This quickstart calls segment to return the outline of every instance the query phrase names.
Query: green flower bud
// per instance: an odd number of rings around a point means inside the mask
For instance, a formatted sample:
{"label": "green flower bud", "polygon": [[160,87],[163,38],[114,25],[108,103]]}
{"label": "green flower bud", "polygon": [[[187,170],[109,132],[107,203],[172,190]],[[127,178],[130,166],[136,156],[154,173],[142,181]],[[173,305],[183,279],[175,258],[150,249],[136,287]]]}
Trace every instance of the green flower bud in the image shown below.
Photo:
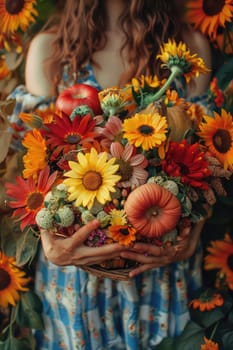
{"label": "green flower bud", "polygon": [[49,209],[45,208],[42,208],[36,215],[35,219],[38,226],[44,229],[48,230],[52,228],[53,226],[53,216]]}
{"label": "green flower bud", "polygon": [[73,212],[71,208],[67,206],[66,206],[59,208],[57,212],[56,211],[55,219],[58,224],[63,227],[68,227],[72,225],[74,221],[75,217]]}
{"label": "green flower bud", "polygon": [[167,180],[162,183],[162,187],[163,187],[173,194],[173,195],[177,196],[179,192],[179,188],[176,182],[172,180]]}
{"label": "green flower bud", "polygon": [[82,212],[81,217],[82,220],[84,224],[86,224],[91,221],[95,219],[95,216],[88,210],[86,210]]}
{"label": "green flower bud", "polygon": [[97,218],[100,222],[100,227],[103,228],[108,226],[109,225],[110,219],[111,218],[110,215],[109,215],[105,212],[104,211],[100,211],[97,215]]}

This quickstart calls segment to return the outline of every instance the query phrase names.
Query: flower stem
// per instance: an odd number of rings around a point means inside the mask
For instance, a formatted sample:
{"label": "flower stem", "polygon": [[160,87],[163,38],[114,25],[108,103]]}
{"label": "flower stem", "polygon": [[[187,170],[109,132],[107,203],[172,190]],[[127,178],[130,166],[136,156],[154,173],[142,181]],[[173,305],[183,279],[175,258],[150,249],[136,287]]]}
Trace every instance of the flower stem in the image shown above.
{"label": "flower stem", "polygon": [[178,66],[175,65],[171,67],[171,73],[167,80],[161,88],[161,89],[157,91],[154,95],[150,95],[146,96],[145,101],[144,99],[144,104],[147,105],[152,102],[154,102],[160,99],[167,89],[175,79],[175,78],[183,73],[182,69]]}
{"label": "flower stem", "polygon": [[209,339],[212,340],[218,327],[220,323],[220,321],[217,321],[212,331]]}

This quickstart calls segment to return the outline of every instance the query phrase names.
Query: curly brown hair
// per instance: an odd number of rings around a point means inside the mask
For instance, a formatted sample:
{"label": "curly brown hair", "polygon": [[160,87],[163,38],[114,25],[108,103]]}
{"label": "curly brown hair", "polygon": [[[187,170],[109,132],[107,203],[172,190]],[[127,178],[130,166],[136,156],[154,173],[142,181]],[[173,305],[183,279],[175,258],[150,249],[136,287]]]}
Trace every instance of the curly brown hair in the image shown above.
{"label": "curly brown hair", "polygon": [[[120,77],[119,82],[124,83],[128,82],[133,76],[137,77],[144,73],[150,75],[159,74],[158,67],[155,57],[159,50],[161,43],[167,41],[168,38],[180,38],[182,24],[181,19],[181,7],[177,8],[181,1],[171,0],[126,0],[125,7],[119,19],[118,24],[124,35],[124,41],[121,51],[121,53],[126,46],[129,53],[129,69]],[[63,68],[67,63],[71,68],[71,72],[80,72],[85,73],[84,68],[87,61],[94,65],[93,58],[93,53],[103,48],[106,42],[107,18],[104,0],[68,0],[64,2],[64,8],[60,9],[59,15],[50,20],[50,27],[46,30],[54,32],[55,38],[53,45],[53,54],[47,62],[47,67],[53,77],[54,92],[61,78]]]}

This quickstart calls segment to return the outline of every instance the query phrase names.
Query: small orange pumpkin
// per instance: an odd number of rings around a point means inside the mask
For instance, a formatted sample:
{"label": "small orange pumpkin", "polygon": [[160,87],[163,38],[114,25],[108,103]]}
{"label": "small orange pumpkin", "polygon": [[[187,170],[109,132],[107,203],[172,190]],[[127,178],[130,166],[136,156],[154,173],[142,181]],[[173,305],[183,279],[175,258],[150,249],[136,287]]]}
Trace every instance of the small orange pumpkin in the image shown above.
{"label": "small orange pumpkin", "polygon": [[189,129],[193,127],[193,123],[188,115],[184,104],[171,106],[172,107],[167,107],[164,103],[164,102],[160,100],[155,102],[150,103],[147,107],[139,112],[139,114],[141,113],[145,114],[150,113],[154,113],[156,112],[162,115],[166,116],[168,124],[170,131],[170,140],[178,142],[182,140],[183,139],[185,134]]}
{"label": "small orange pumpkin", "polygon": [[124,207],[129,221],[136,230],[143,236],[152,237],[156,237],[158,238],[175,228],[181,215],[181,206],[179,200],[171,192],[159,185],[154,183],[147,183],[140,186],[129,194]]}

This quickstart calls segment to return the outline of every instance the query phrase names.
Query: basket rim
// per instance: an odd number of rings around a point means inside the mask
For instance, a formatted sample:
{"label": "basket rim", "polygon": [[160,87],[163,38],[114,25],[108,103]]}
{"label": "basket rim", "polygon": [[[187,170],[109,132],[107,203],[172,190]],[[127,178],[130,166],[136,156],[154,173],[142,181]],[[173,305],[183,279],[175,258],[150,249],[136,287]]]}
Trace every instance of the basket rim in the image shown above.
{"label": "basket rim", "polygon": [[132,268],[111,269],[107,269],[102,267],[98,265],[87,265],[85,266],[80,266],[81,269],[94,275],[99,278],[109,278],[113,280],[117,280],[126,281],[130,280],[129,273],[132,269]]}

